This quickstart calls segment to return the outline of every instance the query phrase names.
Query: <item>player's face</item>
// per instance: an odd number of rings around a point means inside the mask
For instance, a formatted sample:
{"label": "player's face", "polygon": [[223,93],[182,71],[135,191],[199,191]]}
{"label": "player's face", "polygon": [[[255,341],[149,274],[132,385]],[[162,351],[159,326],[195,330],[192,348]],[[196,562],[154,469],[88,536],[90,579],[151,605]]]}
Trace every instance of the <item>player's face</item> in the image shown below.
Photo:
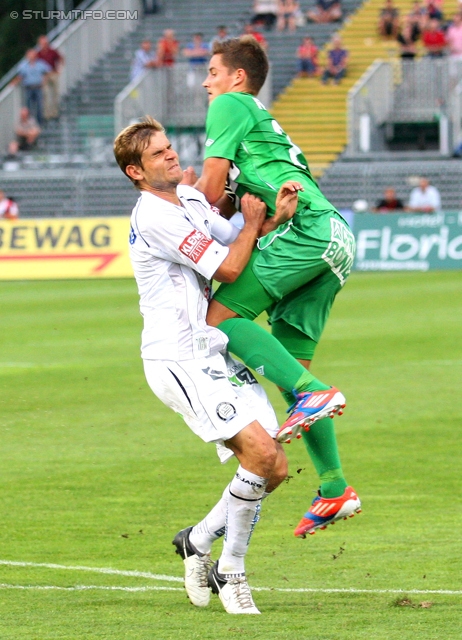
{"label": "player's face", "polygon": [[214,98],[225,93],[232,91],[235,86],[236,82],[235,72],[227,67],[222,63],[222,58],[221,54],[215,54],[210,61],[208,75],[203,84],[209,96],[209,102],[212,102]]}
{"label": "player's face", "polygon": [[141,158],[142,166],[137,168],[142,177],[138,178],[141,186],[147,186],[153,189],[163,191],[169,191],[176,187],[183,178],[183,174],[177,153],[173,150],[169,141],[165,134],[161,132],[156,132],[151,136],[149,145],[144,151]]}

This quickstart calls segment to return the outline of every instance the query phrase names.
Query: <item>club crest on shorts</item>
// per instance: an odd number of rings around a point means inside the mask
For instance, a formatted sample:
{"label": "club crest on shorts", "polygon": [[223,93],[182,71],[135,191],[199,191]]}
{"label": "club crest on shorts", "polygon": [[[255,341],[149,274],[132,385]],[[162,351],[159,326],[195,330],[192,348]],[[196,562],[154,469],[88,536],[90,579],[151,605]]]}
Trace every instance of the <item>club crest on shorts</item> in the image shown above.
{"label": "club crest on shorts", "polygon": [[217,405],[216,412],[219,418],[224,421],[228,422],[236,416],[236,410],[234,406],[230,403],[226,402],[222,402]]}

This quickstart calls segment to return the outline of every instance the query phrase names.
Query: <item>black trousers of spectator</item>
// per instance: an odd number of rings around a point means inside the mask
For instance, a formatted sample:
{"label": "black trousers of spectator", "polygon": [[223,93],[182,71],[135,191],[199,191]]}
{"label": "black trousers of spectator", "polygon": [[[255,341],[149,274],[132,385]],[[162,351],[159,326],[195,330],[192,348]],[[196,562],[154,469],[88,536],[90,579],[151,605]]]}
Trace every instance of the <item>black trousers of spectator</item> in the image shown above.
{"label": "black trousers of spectator", "polygon": [[276,22],[277,18],[276,14],[269,13],[261,14],[255,14],[251,20],[251,24],[263,24],[263,25],[267,31],[273,28]]}

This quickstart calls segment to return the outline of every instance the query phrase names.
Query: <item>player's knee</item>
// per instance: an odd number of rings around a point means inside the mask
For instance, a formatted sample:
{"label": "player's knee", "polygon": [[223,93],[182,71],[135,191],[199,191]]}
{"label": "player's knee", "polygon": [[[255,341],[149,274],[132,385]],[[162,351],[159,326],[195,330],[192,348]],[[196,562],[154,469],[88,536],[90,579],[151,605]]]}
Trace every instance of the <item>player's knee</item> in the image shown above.
{"label": "player's knee", "polygon": [[[280,484],[287,478],[288,472],[288,462],[285,454],[282,448],[278,448],[277,451],[278,455],[275,463],[273,473],[271,477],[271,482],[274,487],[276,487]],[[280,445],[277,446],[280,447]]]}
{"label": "player's knee", "polygon": [[265,470],[265,477],[269,477],[273,475],[276,465],[278,458],[278,453],[275,444],[270,438],[269,441],[261,442],[257,452],[255,452],[258,457],[258,462],[261,468]]}
{"label": "player's knee", "polygon": [[278,464],[276,465],[275,474],[280,483],[286,479],[288,475],[288,462],[286,457],[284,455],[284,457],[280,459],[278,457]]}

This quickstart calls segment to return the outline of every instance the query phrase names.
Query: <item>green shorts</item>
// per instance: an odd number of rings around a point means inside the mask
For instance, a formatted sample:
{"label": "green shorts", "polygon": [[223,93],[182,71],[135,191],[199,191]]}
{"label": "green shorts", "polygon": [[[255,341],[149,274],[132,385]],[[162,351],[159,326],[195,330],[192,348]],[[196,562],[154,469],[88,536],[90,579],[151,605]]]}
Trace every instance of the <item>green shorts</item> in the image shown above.
{"label": "green shorts", "polygon": [[298,331],[301,338],[308,337],[315,344],[319,341],[336,295],[343,285],[351,270],[354,258],[355,244],[353,235],[346,222],[335,211],[315,212],[298,213],[293,220],[260,240],[259,248],[254,250],[250,261],[235,283],[221,284],[215,295],[217,301],[244,317],[252,320],[266,309],[274,329],[273,333],[284,343],[283,336],[285,332],[281,327],[288,325],[296,329],[285,346],[295,357],[304,358],[315,349],[311,346],[308,351],[300,344],[298,353],[294,353]]}

